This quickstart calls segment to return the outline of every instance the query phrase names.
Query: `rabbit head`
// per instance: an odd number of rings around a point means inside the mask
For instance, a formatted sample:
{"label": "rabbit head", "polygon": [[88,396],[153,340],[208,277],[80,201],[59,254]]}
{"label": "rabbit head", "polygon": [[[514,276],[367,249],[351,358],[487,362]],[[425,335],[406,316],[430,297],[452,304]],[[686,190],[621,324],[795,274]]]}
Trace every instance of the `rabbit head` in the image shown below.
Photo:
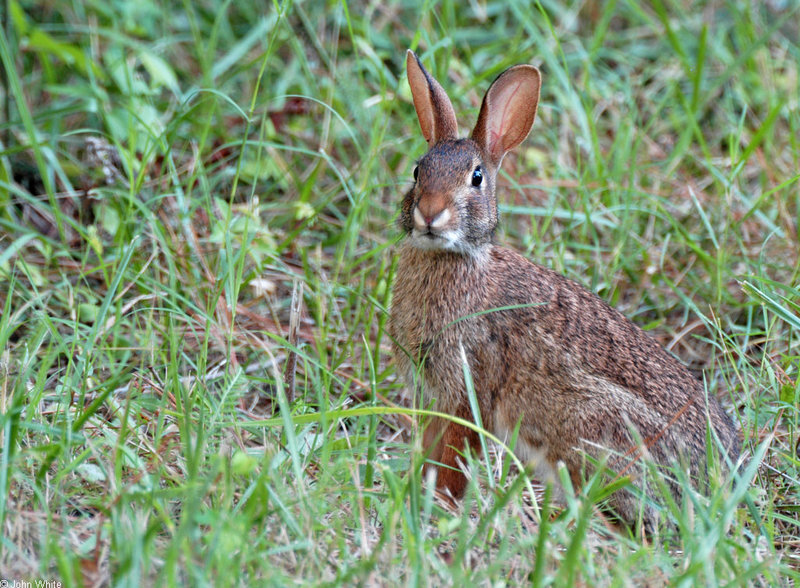
{"label": "rabbit head", "polygon": [[491,242],[498,220],[495,187],[496,175],[505,154],[526,138],[534,122],[540,93],[540,72],[531,65],[517,65],[503,72],[494,82],[485,95],[477,122],[469,138],[459,139],[455,114],[451,101],[440,85],[425,69],[416,55],[410,49],[407,54],[408,79],[421,129],[430,149],[414,169],[414,185],[404,197],[400,222],[411,245],[423,249],[446,250],[469,254],[479,253]]}

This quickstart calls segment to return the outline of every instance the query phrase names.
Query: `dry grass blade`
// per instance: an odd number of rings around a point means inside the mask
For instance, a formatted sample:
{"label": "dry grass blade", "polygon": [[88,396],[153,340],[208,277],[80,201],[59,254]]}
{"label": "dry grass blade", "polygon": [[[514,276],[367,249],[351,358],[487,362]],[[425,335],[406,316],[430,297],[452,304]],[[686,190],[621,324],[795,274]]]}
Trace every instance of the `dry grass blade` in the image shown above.
{"label": "dry grass blade", "polygon": [[295,395],[297,359],[298,331],[302,313],[304,284],[299,280],[294,280],[292,289],[289,324],[287,356],[286,365],[284,371],[284,382],[287,398],[291,404],[295,399]]}

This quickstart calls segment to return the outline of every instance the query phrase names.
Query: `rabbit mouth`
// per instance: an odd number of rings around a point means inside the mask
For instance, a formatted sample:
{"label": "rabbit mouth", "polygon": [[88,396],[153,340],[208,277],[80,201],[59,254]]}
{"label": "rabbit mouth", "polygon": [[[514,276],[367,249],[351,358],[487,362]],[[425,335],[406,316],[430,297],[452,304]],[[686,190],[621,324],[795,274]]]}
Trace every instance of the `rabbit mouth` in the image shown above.
{"label": "rabbit mouth", "polygon": [[421,249],[443,249],[441,250],[454,249],[459,237],[453,231],[436,231],[430,227],[423,229],[413,229],[411,236],[411,241],[413,245]]}
{"label": "rabbit mouth", "polygon": [[429,245],[433,247],[435,243],[439,242],[442,247],[450,240],[446,238],[440,233],[435,232],[431,229],[427,229],[425,230],[415,230],[414,233],[415,241],[431,244]]}
{"label": "rabbit mouth", "polygon": [[414,229],[408,237],[409,244],[417,249],[431,251],[444,251],[469,254],[474,253],[471,245],[465,242],[463,234],[458,230],[450,229],[438,231],[428,228],[424,229]]}

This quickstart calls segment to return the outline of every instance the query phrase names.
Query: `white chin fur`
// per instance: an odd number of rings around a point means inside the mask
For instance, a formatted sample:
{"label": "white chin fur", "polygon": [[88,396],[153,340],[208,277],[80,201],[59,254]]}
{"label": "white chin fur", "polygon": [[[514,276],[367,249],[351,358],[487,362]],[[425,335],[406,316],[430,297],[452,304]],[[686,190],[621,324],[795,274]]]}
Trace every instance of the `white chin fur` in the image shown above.
{"label": "white chin fur", "polygon": [[461,241],[463,236],[457,231],[445,231],[433,237],[414,228],[408,238],[411,244],[419,249],[432,250],[443,250],[456,251],[462,249]]}
{"label": "white chin fur", "polygon": [[433,251],[448,251],[465,254],[473,256],[480,256],[484,249],[484,246],[476,246],[466,242],[461,232],[454,230],[444,231],[433,238],[413,228],[411,233],[407,238],[409,244],[418,249]]}

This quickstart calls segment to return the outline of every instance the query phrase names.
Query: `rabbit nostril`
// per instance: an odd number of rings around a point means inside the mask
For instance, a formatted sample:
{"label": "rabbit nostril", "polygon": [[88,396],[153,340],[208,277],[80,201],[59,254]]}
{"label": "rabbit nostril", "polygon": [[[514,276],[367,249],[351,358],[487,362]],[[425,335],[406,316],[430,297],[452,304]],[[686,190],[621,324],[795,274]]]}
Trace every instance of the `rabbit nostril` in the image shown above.
{"label": "rabbit nostril", "polygon": [[430,231],[439,231],[444,229],[450,221],[451,215],[450,210],[446,208],[433,213],[422,212],[418,206],[413,213],[414,222],[418,229],[427,229]]}
{"label": "rabbit nostril", "polygon": [[420,211],[419,207],[414,207],[413,214],[414,222],[417,227],[425,227],[429,226],[427,219]]}

